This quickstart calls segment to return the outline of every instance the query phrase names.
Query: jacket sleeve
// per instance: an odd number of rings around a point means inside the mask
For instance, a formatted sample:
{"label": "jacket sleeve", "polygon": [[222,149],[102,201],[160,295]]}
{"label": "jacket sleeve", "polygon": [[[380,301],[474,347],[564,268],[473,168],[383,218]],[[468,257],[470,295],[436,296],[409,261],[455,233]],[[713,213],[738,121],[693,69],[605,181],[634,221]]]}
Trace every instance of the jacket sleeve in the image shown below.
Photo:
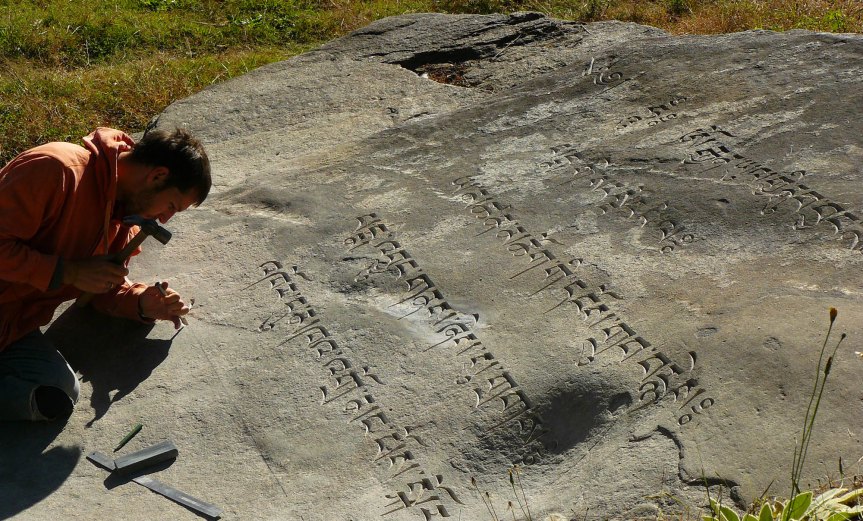
{"label": "jacket sleeve", "polygon": [[[141,320],[139,313],[139,297],[147,288],[147,284],[131,282],[127,279],[123,284],[111,291],[95,296],[92,302],[94,308],[104,313],[114,316],[136,320],[140,322],[152,323],[152,320]],[[112,253],[116,253],[124,248],[140,230],[138,226],[133,226],[123,231],[118,231],[108,250]],[[131,259],[142,251],[139,246],[125,262],[124,266],[128,268]]]}
{"label": "jacket sleeve", "polygon": [[0,279],[17,283],[25,283],[43,292],[47,291],[59,257],[34,250],[27,245],[27,241],[34,237],[43,225],[48,225],[59,217],[67,190],[74,189],[75,175],[57,159],[39,152],[29,151],[21,154],[0,171],[0,241]]}
{"label": "jacket sleeve", "polygon": [[114,316],[135,320],[141,322],[149,323],[153,322],[140,319],[138,303],[140,294],[144,292],[148,286],[142,283],[132,283],[127,280],[125,283],[112,291],[98,295],[93,299],[92,304],[94,308],[104,313]]}

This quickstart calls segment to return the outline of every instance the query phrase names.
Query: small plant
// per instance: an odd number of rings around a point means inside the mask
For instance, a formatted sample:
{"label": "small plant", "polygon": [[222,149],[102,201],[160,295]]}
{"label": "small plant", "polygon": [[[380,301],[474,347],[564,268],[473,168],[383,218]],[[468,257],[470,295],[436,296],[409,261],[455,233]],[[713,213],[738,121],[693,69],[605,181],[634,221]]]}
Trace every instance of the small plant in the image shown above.
{"label": "small plant", "polygon": [[841,9],[835,9],[827,12],[823,17],[823,21],[828,30],[835,33],[840,33],[848,31],[848,18]]}
{"label": "small plant", "polygon": [[831,307],[829,311],[830,321],[827,334],[820,351],[814,386],[806,412],[799,447],[795,447],[795,452],[791,475],[792,497],[800,493],[799,481],[808,450],[816,415],[818,411],[826,382],[830,372],[835,354],[847,334],[843,333],[822,369],[822,363],[828,341],[838,314],[837,309]]}
{"label": "small plant", "polygon": [[674,18],[679,17],[687,13],[691,13],[691,9],[688,4],[688,0],[667,0],[667,9],[669,14]]}
{"label": "small plant", "polygon": [[858,505],[859,499],[863,494],[863,488],[857,488],[853,491],[840,487],[830,488],[813,499],[814,492],[800,490],[799,482],[810,443],[815,420],[827,380],[831,370],[834,358],[842,341],[847,337],[844,332],[825,362],[826,347],[839,311],[831,307],[829,311],[829,327],[820,351],[813,388],[804,418],[800,442],[795,444],[791,478],[791,498],[784,501],[776,500],[763,502],[757,517],[752,513],[746,513],[741,517],[732,509],[711,498],[709,500],[711,515],[704,516],[704,521],[839,521],[860,520],[863,513],[863,505]]}
{"label": "small plant", "polygon": [[731,509],[722,505],[714,499],[710,499],[711,516],[704,516],[704,521],[786,521],[790,520],[825,521],[842,521],[859,520],[863,510],[863,505],[856,504],[863,493],[863,489],[854,490],[849,492],[848,489],[839,487],[830,489],[813,499],[813,491],[802,492],[789,500],[782,501],[776,500],[766,502],[762,505],[757,517],[753,514],[747,513],[741,517]]}
{"label": "small plant", "polygon": [[[532,517],[530,511],[527,498],[524,491],[520,476],[520,470],[517,464],[509,469],[509,479],[513,492],[515,495],[517,502],[523,513],[528,521],[532,521]],[[518,481],[518,485],[521,492],[521,498],[520,498],[514,482]],[[511,501],[508,506],[514,511]],[[523,498],[524,503],[521,502]]]}
{"label": "small plant", "polygon": [[500,521],[493,506],[489,492],[482,493],[478,487],[475,477],[471,476],[471,484],[476,492],[478,493],[482,501],[493,521]]}
{"label": "small plant", "polygon": [[582,16],[585,20],[590,21],[598,20],[604,17],[608,2],[604,0],[589,0],[585,3]]}
{"label": "small plant", "polygon": [[[526,521],[533,521],[528,502],[522,482],[520,469],[518,465],[515,465],[509,469],[509,481],[517,502],[507,501],[507,507],[506,511],[512,516],[513,521],[517,521],[516,514],[516,504],[521,511],[523,516],[519,519]],[[490,516],[492,521],[505,521],[506,517],[502,518],[498,517],[497,511],[494,507],[492,498],[488,491],[481,491],[475,478],[471,476],[471,485],[480,497]]]}

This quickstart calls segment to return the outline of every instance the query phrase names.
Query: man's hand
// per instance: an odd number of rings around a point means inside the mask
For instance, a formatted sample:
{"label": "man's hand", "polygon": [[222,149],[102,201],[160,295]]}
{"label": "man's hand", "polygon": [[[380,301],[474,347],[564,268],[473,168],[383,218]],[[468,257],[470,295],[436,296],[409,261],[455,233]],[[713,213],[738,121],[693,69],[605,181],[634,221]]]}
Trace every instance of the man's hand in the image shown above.
{"label": "man's hand", "polygon": [[174,323],[175,329],[180,329],[181,325],[181,317],[187,314],[190,309],[183,301],[180,295],[172,289],[168,288],[168,282],[160,282],[161,290],[156,285],[148,287],[139,297],[139,310],[142,316],[153,319],[170,320]]}
{"label": "man's hand", "polygon": [[123,266],[113,263],[105,256],[76,260],[64,260],[62,278],[63,284],[71,285],[87,293],[99,294],[107,292],[124,283],[129,271]]}

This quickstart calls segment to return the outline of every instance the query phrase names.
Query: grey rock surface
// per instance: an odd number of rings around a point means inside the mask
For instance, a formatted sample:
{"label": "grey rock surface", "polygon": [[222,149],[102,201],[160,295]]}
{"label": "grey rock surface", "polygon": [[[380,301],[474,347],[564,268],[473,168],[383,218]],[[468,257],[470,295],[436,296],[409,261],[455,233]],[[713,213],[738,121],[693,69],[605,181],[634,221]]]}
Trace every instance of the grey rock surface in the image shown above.
{"label": "grey rock surface", "polygon": [[[5,427],[3,445],[22,447],[6,459],[26,476],[14,479],[1,467],[0,516],[147,519],[191,518],[195,515],[132,483],[112,482],[80,455],[110,448],[138,421],[146,426],[125,452],[168,438],[180,449],[176,462],[153,477],[223,509],[225,519],[350,520],[491,520],[488,499],[499,517],[527,518],[516,502],[524,490],[533,519],[645,519],[706,504],[705,486],[741,505],[764,492],[788,495],[793,454],[813,385],[831,306],[840,309],[829,348],[847,331],[832,366],[803,475],[805,484],[855,471],[863,454],[860,369],[863,247],[863,129],[861,105],[863,37],[795,31],[673,37],[653,28],[621,23],[574,24],[523,12],[512,16],[411,15],[386,19],[299,57],[262,68],[171,105],[155,124],[189,127],[207,143],[216,178],[209,201],[169,223],[175,237],[167,246],[149,245],[134,264],[132,278],[166,281],[196,302],[190,325],[175,335],[168,323],[148,329],[73,309],[61,311],[49,329],[84,380],[82,401],[60,435],[57,426]],[[514,488],[508,471],[519,465]]]}

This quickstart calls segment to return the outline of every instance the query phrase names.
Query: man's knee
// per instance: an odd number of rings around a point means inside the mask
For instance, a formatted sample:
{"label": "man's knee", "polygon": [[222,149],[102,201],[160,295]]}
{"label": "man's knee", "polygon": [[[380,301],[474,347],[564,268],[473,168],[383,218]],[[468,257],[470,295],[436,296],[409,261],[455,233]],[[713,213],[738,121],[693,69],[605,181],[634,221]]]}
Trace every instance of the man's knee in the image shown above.
{"label": "man's knee", "polygon": [[22,380],[10,375],[0,376],[0,421],[42,421],[66,418],[71,414],[77,393],[77,387],[73,386],[73,395],[51,383],[38,383],[26,380]]}
{"label": "man's knee", "polygon": [[50,386],[41,386],[36,388],[33,394],[33,399],[35,403],[35,408],[41,418],[35,416],[34,419],[54,420],[60,418],[68,417],[72,412],[74,404],[77,399],[77,392],[74,399],[63,390],[59,388]]}
{"label": "man's knee", "polygon": [[60,370],[53,381],[45,381],[33,391],[33,400],[35,408],[39,414],[33,419],[40,419],[51,420],[68,417],[72,412],[74,406],[77,402],[80,392],[80,385],[75,374],[64,360],[65,370]]}
{"label": "man's knee", "polygon": [[71,401],[73,405],[78,401],[80,390],[80,385],[77,377],[75,373],[65,360],[62,360],[62,365],[52,378],[41,383],[45,386],[49,386],[59,388]]}
{"label": "man's knee", "polygon": [[37,331],[23,338],[0,353],[0,420],[49,420],[69,415],[80,394],[80,385],[74,372],[59,352]]}

